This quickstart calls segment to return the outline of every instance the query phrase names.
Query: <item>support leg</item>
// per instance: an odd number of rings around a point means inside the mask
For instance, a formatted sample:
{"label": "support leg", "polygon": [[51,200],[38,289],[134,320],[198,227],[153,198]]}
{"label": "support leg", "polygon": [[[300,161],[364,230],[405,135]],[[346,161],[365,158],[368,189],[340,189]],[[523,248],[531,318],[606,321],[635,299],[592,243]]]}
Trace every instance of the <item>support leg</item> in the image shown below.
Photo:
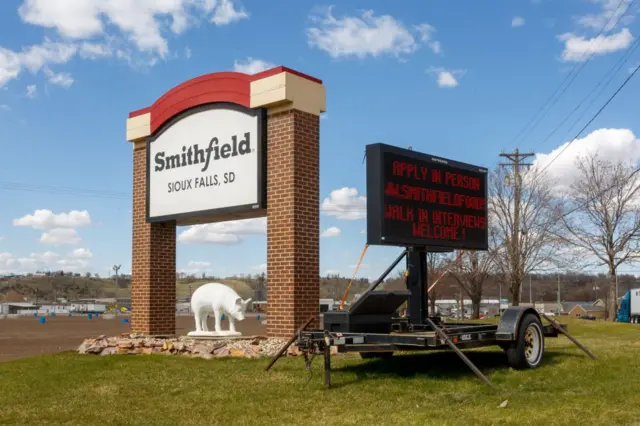
{"label": "support leg", "polygon": [[466,356],[449,338],[430,318],[426,318],[426,321],[441,338],[446,341],[446,342],[475,374],[487,385],[494,390],[496,390],[495,386],[482,373]]}
{"label": "support leg", "polygon": [[202,312],[201,315],[201,326],[203,331],[209,331],[208,326],[208,321],[207,314],[206,312]]}
{"label": "support leg", "polygon": [[232,332],[236,332],[235,327],[235,321],[234,319],[230,314],[228,318],[229,322],[229,331]]}
{"label": "support leg", "polygon": [[592,359],[597,360],[597,357],[587,348],[579,342],[573,337],[565,330],[554,320],[545,314],[543,312],[542,316],[548,321],[549,321],[552,326],[561,333],[563,334],[577,346],[590,356]]}
{"label": "support leg", "polygon": [[331,364],[330,357],[331,353],[330,348],[330,338],[328,332],[325,331],[325,335],[324,338],[325,342],[324,349],[324,383],[326,388],[331,387],[331,379],[330,374]]}
{"label": "support leg", "polygon": [[202,328],[201,322],[200,311],[198,310],[193,312],[195,323],[196,331],[199,332],[203,331]]}
{"label": "support leg", "polygon": [[216,332],[220,332],[221,330],[221,313],[218,309],[214,310],[215,326],[215,330]]}

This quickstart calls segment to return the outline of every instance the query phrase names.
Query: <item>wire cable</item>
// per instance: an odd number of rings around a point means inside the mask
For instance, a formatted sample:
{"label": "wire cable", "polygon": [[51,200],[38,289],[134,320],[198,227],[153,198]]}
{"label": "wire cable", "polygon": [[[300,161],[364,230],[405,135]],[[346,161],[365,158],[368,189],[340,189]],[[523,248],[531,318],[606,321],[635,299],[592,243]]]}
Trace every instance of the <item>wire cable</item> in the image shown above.
{"label": "wire cable", "polygon": [[593,98],[589,104],[578,117],[578,118],[566,133],[571,131],[602,93],[609,85],[615,76],[620,70],[623,65],[627,62],[630,57],[640,45],[640,38],[634,42],[634,44],[627,49],[624,54],[614,65],[591,90],[576,106],[547,136],[541,143],[542,145],[549,140],[568,120],[602,84],[609,75],[604,86],[600,90],[597,95]]}
{"label": "wire cable", "polygon": [[[569,78],[572,78],[562,91],[540,118],[535,123],[523,140],[524,141],[531,132],[558,101],[577,77],[594,55],[596,51],[591,51],[593,44],[597,39],[601,43],[603,41],[598,39],[607,27],[619,9],[626,0],[621,0],[607,21],[602,27],[596,36],[592,38],[588,46],[570,72],[537,112],[534,116],[525,126],[512,141],[512,144],[516,143],[520,137],[536,118],[545,108],[547,104],[551,101]],[[619,16],[616,22],[612,27],[610,31],[614,29],[625,15],[636,0],[633,0],[625,10],[625,12]],[[588,52],[590,53],[588,58],[584,59]],[[579,66],[580,67],[575,74],[573,74]]]}
{"label": "wire cable", "polygon": [[566,144],[561,150],[541,171],[536,173],[536,176],[538,176],[544,172],[584,131],[602,112],[617,95],[626,85],[631,79],[638,71],[640,68],[639,64],[632,73],[625,80],[622,84],[606,102],[598,111],[580,130],[569,143]]}

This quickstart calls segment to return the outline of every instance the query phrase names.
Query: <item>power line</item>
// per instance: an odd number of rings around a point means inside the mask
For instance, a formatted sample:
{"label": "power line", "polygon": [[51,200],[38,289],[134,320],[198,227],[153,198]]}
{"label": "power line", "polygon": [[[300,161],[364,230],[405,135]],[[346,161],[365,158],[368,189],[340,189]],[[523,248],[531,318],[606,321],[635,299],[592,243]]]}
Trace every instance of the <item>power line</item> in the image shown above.
{"label": "power line", "polygon": [[129,199],[130,201],[132,195],[128,193],[95,189],[87,189],[39,185],[14,182],[0,181],[0,189],[19,191],[32,192],[48,193],[66,195],[71,195],[93,197],[113,199]]}
{"label": "power line", "polygon": [[[551,110],[584,68],[594,55],[596,51],[591,51],[592,45],[604,31],[622,5],[626,0],[621,0],[620,2],[607,21],[602,27],[598,33],[591,41],[577,62],[569,73],[562,82],[555,90],[533,117],[524,127],[513,140],[512,143],[515,143],[536,118],[540,112],[544,110],[546,106],[554,97],[569,78],[573,75],[573,77],[558,96],[540,118],[535,123],[528,133],[530,134],[533,129],[537,126],[547,113]],[[611,28],[612,31],[627,13],[631,6],[637,0],[633,0],[621,15],[616,22]],[[585,55],[590,52],[588,59],[584,60]],[[579,66],[581,68],[574,74],[573,74]]]}
{"label": "power line", "polygon": [[635,69],[629,76],[607,101],[598,111],[580,130],[568,144],[563,148],[561,150],[540,172],[536,172],[536,176],[539,176],[543,172],[574,142],[591,123],[595,120],[606,107],[625,86],[636,73],[640,68],[639,64]]}
{"label": "power line", "polygon": [[552,135],[564,125],[570,117],[574,114],[605,80],[609,75],[609,77],[606,83],[579,116],[567,132],[568,134],[581,119],[610,83],[621,68],[640,45],[640,38],[634,42],[634,44],[627,49],[624,54],[614,65],[591,90],[576,106],[547,136],[540,144],[543,144],[550,139]]}

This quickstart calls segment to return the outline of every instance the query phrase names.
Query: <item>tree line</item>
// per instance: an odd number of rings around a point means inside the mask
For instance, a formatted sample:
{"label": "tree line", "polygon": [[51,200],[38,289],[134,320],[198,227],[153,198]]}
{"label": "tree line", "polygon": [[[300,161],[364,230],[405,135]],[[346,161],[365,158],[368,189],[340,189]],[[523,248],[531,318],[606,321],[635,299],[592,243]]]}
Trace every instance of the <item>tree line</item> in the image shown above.
{"label": "tree line", "polygon": [[488,221],[489,249],[485,251],[458,251],[448,254],[430,254],[431,271],[447,271],[473,303],[475,313],[488,282],[493,279],[506,288],[510,302],[515,306],[520,304],[525,278],[532,275],[558,274],[562,271],[583,271],[598,267],[606,270],[605,281],[600,283],[602,299],[606,300],[606,320],[614,321],[617,310],[616,277],[621,266],[636,263],[640,254],[640,199],[638,195],[639,179],[635,165],[608,160],[595,152],[576,158],[573,170],[567,170],[568,175],[573,173],[578,176],[570,185],[564,186],[556,182],[542,169],[533,168],[511,175],[505,168],[498,166],[490,172],[488,179]]}

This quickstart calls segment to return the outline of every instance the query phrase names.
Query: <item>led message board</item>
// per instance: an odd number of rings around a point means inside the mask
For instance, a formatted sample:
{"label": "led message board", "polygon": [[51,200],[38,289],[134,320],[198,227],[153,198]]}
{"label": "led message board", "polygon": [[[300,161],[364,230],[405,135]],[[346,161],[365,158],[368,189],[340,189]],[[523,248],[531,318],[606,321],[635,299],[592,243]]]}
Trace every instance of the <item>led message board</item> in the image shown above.
{"label": "led message board", "polygon": [[366,147],[367,169],[367,242],[371,245],[387,245],[428,247],[435,251],[461,249],[488,250],[487,209],[487,169],[385,144],[373,144]]}

